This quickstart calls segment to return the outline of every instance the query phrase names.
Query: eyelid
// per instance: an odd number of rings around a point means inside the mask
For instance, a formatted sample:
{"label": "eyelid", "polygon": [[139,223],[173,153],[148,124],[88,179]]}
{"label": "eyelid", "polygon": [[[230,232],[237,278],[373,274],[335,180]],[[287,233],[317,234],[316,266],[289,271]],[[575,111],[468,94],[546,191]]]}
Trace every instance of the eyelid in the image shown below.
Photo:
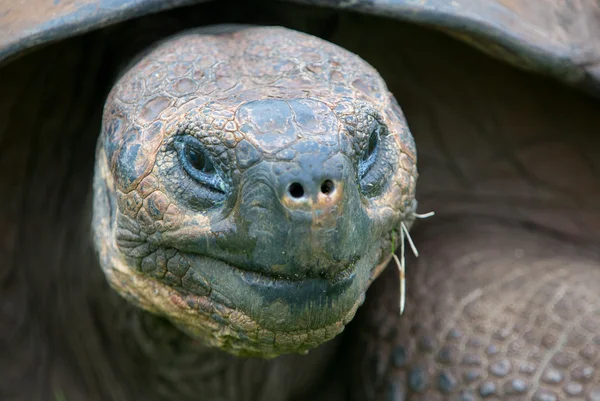
{"label": "eyelid", "polygon": [[[381,128],[378,124],[369,134],[363,147],[362,152],[360,155],[359,164],[359,178],[361,179],[367,174],[371,167],[375,164],[378,154],[380,146],[381,138],[380,132]],[[364,158],[365,153],[369,150],[371,139],[374,134],[376,135],[375,145],[371,154],[365,159]]]}
{"label": "eyelid", "polygon": [[[184,169],[192,179],[199,183],[208,187],[213,190],[224,193],[226,192],[225,183],[219,173],[218,169],[211,156],[202,143],[197,138],[185,135],[175,139],[174,144],[179,159],[182,164]],[[186,156],[186,146],[193,147],[194,150],[203,154],[213,165],[215,170],[214,173],[206,173],[193,167]]]}

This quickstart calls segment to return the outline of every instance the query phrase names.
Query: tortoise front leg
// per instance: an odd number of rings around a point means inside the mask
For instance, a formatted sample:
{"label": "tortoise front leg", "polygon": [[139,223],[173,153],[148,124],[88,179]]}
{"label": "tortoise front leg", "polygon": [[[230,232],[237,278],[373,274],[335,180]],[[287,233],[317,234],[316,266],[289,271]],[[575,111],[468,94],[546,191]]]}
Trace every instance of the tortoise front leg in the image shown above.
{"label": "tortoise front leg", "polygon": [[359,385],[366,393],[356,399],[399,400],[464,400],[487,399],[560,400],[570,398],[592,400],[600,399],[600,286],[599,252],[588,246],[566,242],[548,232],[481,219],[470,219],[461,221],[450,220],[422,226],[414,235],[421,245],[421,258],[409,262],[408,302],[404,316],[398,316],[396,271],[389,269],[373,287],[360,316],[360,351],[368,355],[355,365],[355,375],[363,381]]}

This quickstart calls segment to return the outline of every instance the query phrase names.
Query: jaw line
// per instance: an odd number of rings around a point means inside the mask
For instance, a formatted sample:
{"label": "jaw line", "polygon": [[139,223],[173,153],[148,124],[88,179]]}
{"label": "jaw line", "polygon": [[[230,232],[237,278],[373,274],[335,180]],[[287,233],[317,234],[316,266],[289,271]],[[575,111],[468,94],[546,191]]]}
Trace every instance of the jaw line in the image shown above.
{"label": "jaw line", "polygon": [[[202,296],[191,294],[184,294],[172,287],[134,270],[123,260],[116,255],[111,258],[112,268],[104,269],[111,287],[128,300],[146,311],[165,317],[184,332],[194,338],[238,356],[253,356],[267,358],[272,358],[285,353],[304,353],[339,334],[355,315],[357,309],[364,301],[364,291],[341,321],[315,329],[285,331],[276,331],[267,329],[243,311],[230,308],[216,301],[209,296]],[[272,345],[263,342],[265,337],[273,337]],[[250,334],[240,340],[239,331]],[[278,338],[286,340],[281,343]],[[214,320],[215,314],[219,319]],[[136,289],[135,293],[130,289]]]}
{"label": "jaw line", "polygon": [[250,279],[255,283],[264,282],[271,282],[277,284],[301,283],[311,281],[321,281],[330,285],[334,285],[341,281],[354,278],[356,272],[356,265],[362,258],[362,256],[350,262],[340,271],[331,277],[321,277],[300,276],[296,277],[285,275],[279,275],[275,273],[265,273],[257,270],[239,267],[226,260],[212,256],[191,252],[179,251],[184,255],[192,257],[197,257],[208,258],[219,262],[242,275]]}

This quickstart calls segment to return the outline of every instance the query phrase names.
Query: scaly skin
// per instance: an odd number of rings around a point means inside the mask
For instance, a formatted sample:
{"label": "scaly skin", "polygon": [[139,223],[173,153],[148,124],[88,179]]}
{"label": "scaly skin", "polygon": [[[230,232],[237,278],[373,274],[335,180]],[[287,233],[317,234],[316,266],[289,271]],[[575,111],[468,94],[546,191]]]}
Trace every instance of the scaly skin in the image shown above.
{"label": "scaly skin", "polygon": [[[350,330],[358,335],[347,342],[356,350],[347,360],[355,362],[355,399],[398,400],[597,400],[600,395],[600,276],[600,164],[600,115],[598,102],[509,68],[429,32],[426,36],[414,29],[399,30],[395,23],[364,20],[352,20],[376,37],[358,35],[340,36],[342,45],[360,53],[379,70],[405,112],[419,150],[419,204],[425,210],[436,210],[436,217],[415,225],[412,234],[421,254],[418,259],[407,260],[407,310],[400,318],[396,306],[397,282],[392,271],[387,272],[373,285]],[[393,59],[370,44],[385,37],[387,46],[398,50]]]}
{"label": "scaly skin", "polygon": [[[432,247],[410,265],[408,289],[409,302],[404,316],[399,320],[393,306],[397,284],[388,270],[374,286],[357,318],[361,323],[354,345],[359,349],[353,357],[362,361],[355,366],[355,376],[362,379],[354,385],[355,399],[418,400],[476,400],[481,398],[499,400],[558,400],[570,398],[596,400],[600,395],[598,358],[600,354],[600,295],[597,288],[600,277],[597,250],[573,252],[572,246],[558,239],[532,232],[525,233],[518,225],[500,225],[488,219],[447,219],[416,235],[415,239]],[[370,358],[359,357],[366,347],[369,351]]]}
{"label": "scaly skin", "polygon": [[[193,31],[162,42],[132,65],[115,85],[105,105],[103,128],[98,147],[95,186],[94,223],[95,239],[103,268],[113,288],[142,308],[166,317],[195,338],[237,355],[274,356],[285,353],[307,351],[340,333],[363,301],[366,289],[390,258],[390,238],[401,222],[410,227],[415,207],[416,151],[401,111],[375,70],[355,55],[319,39],[282,28],[248,28],[232,26]],[[215,164],[217,189],[211,189],[188,163],[188,146],[203,147]],[[373,163],[368,170],[359,163],[372,140]],[[295,198],[290,187],[302,184],[306,195]],[[322,189],[327,181],[334,189]]]}
{"label": "scaly skin", "polygon": [[[196,400],[294,400],[403,399],[459,400],[480,399],[480,385],[491,381],[496,392],[483,400],[596,400],[600,378],[596,340],[600,223],[598,164],[600,157],[600,103],[550,81],[512,69],[436,32],[379,18],[342,13],[335,28],[319,30],[328,39],[360,55],[376,67],[402,106],[419,147],[419,208],[437,211],[437,217],[416,225],[411,232],[422,255],[408,262],[408,293],[406,315],[397,316],[397,275],[391,268],[375,281],[356,317],[341,335],[305,355],[289,355],[269,360],[234,357],[198,344],[165,321],[130,305],[108,287],[90,241],[91,187],[96,139],[100,128],[101,104],[115,80],[109,72],[120,68],[122,49],[140,37],[138,21],[36,50],[2,69],[0,76],[0,312],[0,398],[19,401]],[[558,321],[525,335],[520,320],[534,316]],[[316,8],[306,8],[307,14],[281,7],[289,26],[318,14]],[[216,15],[201,7],[182,11],[183,16],[203,15],[213,22]],[[513,379],[523,379],[527,387],[525,394],[508,394]],[[193,18],[181,18],[172,30],[203,25]],[[535,353],[508,353],[508,345],[521,342]],[[568,367],[555,365],[564,351],[573,357]],[[152,26],[165,26],[165,14],[146,20]],[[488,308],[509,313],[488,316],[472,313]],[[465,381],[464,372],[476,370],[474,382]],[[440,372],[450,385],[440,388]],[[448,338],[448,326],[460,329]],[[253,18],[236,8],[244,21]],[[260,3],[244,2],[254,11]],[[551,343],[554,334],[566,342]],[[499,352],[486,352],[493,345]]]}

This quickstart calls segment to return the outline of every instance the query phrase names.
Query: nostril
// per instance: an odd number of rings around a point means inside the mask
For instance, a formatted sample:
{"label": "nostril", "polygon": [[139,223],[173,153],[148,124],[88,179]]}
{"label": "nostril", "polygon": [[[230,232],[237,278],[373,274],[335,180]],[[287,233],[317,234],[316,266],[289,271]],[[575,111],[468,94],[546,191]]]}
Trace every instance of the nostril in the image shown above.
{"label": "nostril", "polygon": [[329,180],[325,180],[321,185],[321,192],[326,195],[328,195],[332,193],[334,191],[335,187],[333,181]]}
{"label": "nostril", "polygon": [[304,190],[303,186],[299,183],[295,182],[296,183],[292,183],[289,187],[288,190],[290,194],[293,198],[300,198],[304,196]]}

